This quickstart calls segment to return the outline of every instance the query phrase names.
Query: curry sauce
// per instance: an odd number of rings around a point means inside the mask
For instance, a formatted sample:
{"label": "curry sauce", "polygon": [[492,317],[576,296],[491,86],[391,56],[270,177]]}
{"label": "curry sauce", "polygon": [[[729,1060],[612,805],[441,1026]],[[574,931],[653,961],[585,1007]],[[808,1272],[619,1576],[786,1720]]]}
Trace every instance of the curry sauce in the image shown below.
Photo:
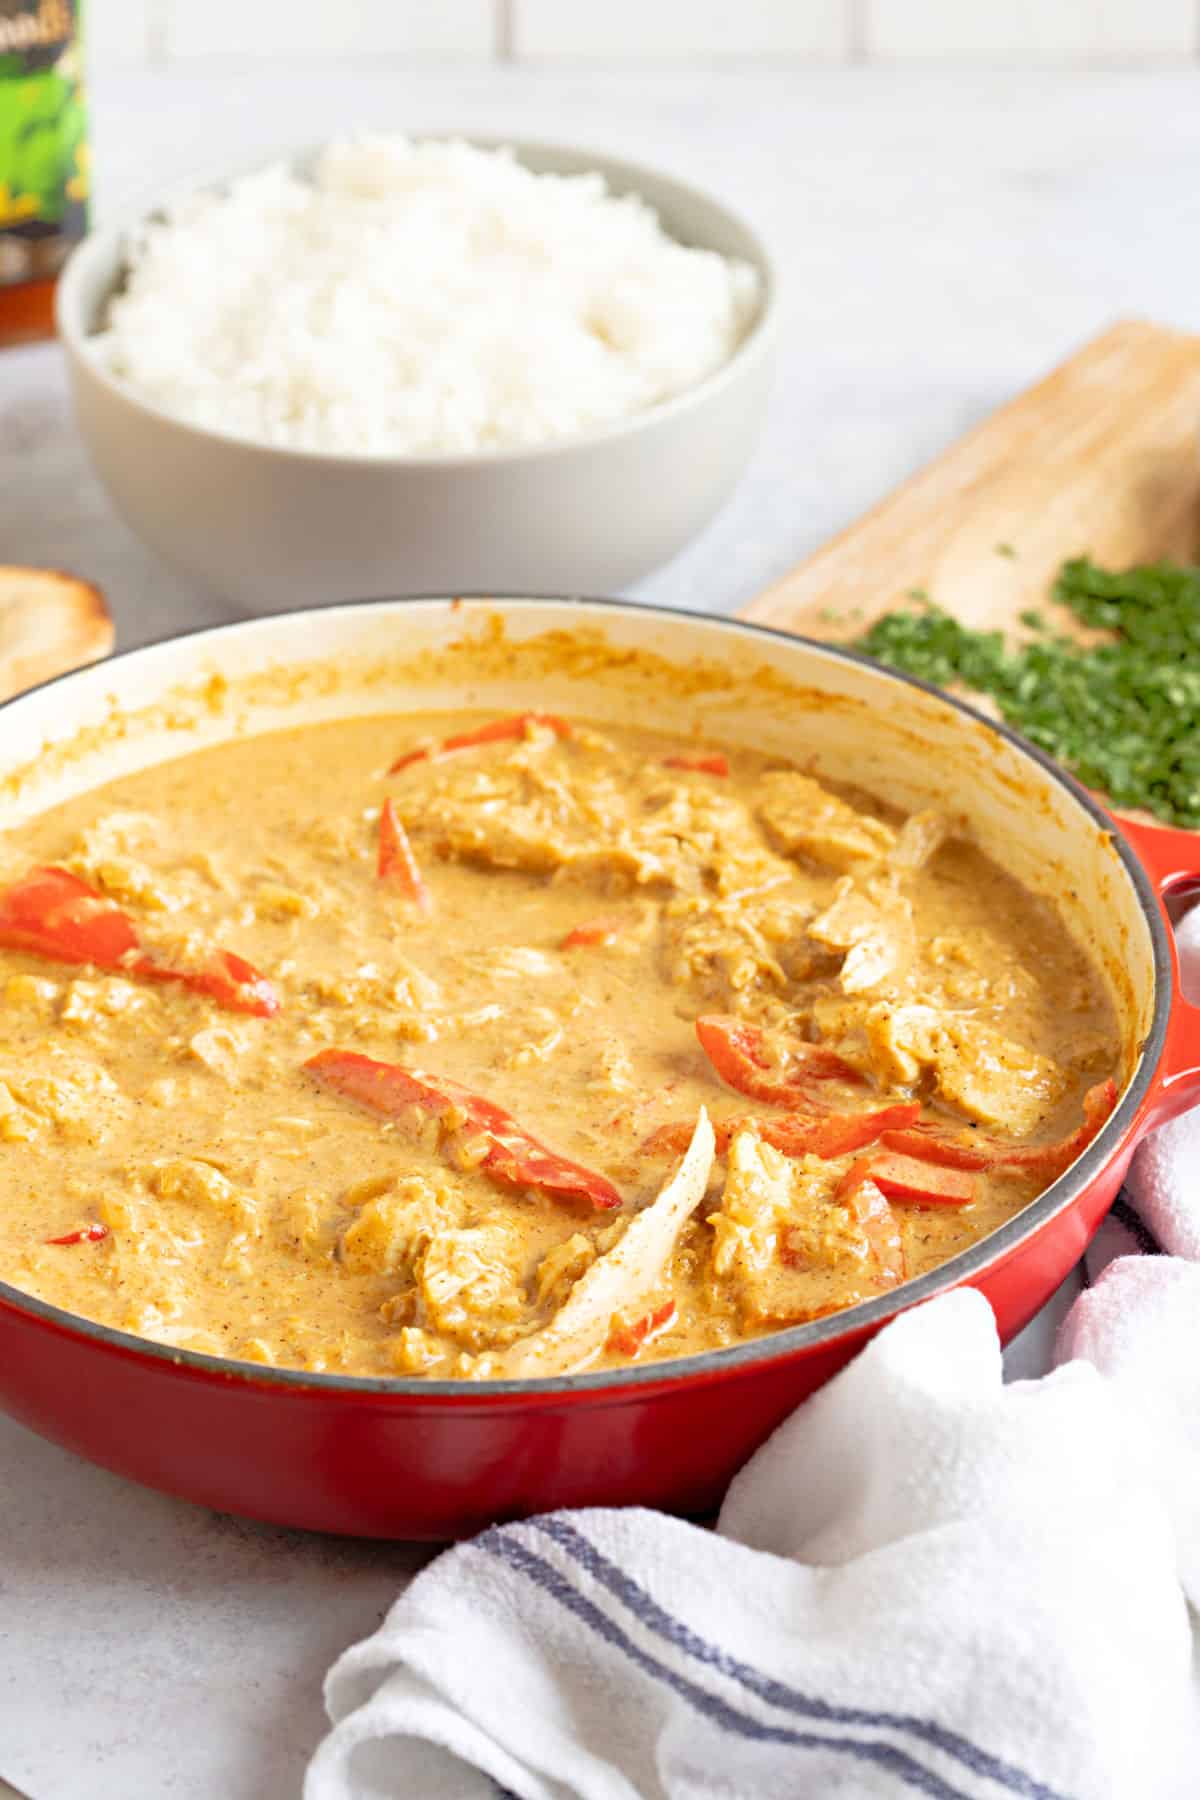
{"label": "curry sauce", "polygon": [[842,1308],[932,1268],[1013,1216],[1068,1164],[1116,1103],[1117,1025],[1101,981],[1048,902],[1025,890],[970,843],[970,821],[927,812],[908,818],[759,754],[529,713],[512,719],[433,715],[349,720],[223,744],[111,783],[7,835],[0,881],[0,1277],[72,1312],[174,1346],[268,1364],[349,1374],[460,1377],[565,1372],[716,1348]]}

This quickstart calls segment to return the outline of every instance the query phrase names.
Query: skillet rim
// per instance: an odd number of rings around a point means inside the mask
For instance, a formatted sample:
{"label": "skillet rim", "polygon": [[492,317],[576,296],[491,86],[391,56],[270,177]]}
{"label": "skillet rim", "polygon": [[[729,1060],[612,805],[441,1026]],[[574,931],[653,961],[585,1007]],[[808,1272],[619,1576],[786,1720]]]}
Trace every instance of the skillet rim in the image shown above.
{"label": "skillet rim", "polygon": [[1071,1206],[1122,1144],[1158,1074],[1173,1000],[1170,947],[1157,893],[1137,855],[1107,813],[1079,781],[1011,727],[919,677],[888,668],[862,652],[725,614],[622,598],[573,594],[508,594],[462,590],[453,595],[403,594],[329,602],[319,607],[284,610],[174,633],[53,677],[0,702],[0,714],[37,694],[168,645],[220,638],[275,620],[304,621],[329,613],[409,605],[446,609],[456,600],[505,605],[585,606],[671,619],[680,618],[774,643],[797,646],[863,667],[885,679],[929,695],[1001,738],[1061,787],[1108,837],[1134,888],[1150,932],[1155,982],[1153,1016],[1131,1081],[1101,1131],[1071,1167],[1010,1220],[946,1262],[888,1292],[821,1318],[716,1350],[598,1372],[519,1379],[490,1379],[357,1376],[281,1368],[177,1348],[96,1322],[39,1299],[0,1278],[0,1305],[123,1355],[159,1363],[211,1380],[293,1394],[450,1402],[469,1410],[486,1410],[490,1401],[536,1400],[585,1395],[596,1401],[617,1400],[628,1390],[671,1389],[786,1360],[870,1330],[911,1307],[970,1282],[1009,1256]]}

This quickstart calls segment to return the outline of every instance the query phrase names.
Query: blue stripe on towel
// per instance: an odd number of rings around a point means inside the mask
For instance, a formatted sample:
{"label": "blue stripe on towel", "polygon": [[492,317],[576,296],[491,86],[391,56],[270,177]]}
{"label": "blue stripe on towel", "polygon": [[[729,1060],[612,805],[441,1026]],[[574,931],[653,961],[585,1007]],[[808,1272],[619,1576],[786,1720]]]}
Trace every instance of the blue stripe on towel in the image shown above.
{"label": "blue stripe on towel", "polygon": [[947,1727],[913,1715],[869,1710],[836,1704],[800,1692],[739,1660],[705,1640],[659,1605],[650,1594],[566,1520],[552,1516],[533,1518],[526,1523],[554,1540],[645,1625],[685,1654],[733,1679],[760,1698],[785,1711],[839,1725],[858,1725],[907,1732],[961,1762],[975,1774],[993,1781],[1026,1800],[1067,1800],[1064,1796]]}
{"label": "blue stripe on towel", "polygon": [[1163,1254],[1162,1246],[1132,1206],[1126,1189],[1122,1188],[1110,1208],[1109,1216],[1118,1221],[1134,1238],[1138,1248],[1143,1254]]}
{"label": "blue stripe on towel", "polygon": [[646,1673],[673,1690],[713,1724],[743,1739],[849,1756],[881,1767],[932,1800],[972,1800],[965,1790],[954,1787],[905,1752],[890,1745],[846,1737],[830,1737],[769,1725],[744,1713],[666,1666],[636,1645],[618,1625],[591,1602],[553,1566],[522,1543],[506,1528],[491,1528],[474,1541],[474,1546],[498,1557],[527,1576],[609,1644],[617,1648]]}

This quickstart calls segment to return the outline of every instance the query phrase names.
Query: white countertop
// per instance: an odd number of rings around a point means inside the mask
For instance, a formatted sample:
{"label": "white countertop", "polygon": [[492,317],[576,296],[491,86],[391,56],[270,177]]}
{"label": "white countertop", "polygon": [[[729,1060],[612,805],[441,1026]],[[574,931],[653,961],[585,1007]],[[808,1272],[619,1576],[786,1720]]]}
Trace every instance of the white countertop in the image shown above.
{"label": "white countertop", "polygon": [[[639,591],[664,602],[722,611],[742,603],[1003,399],[1116,316],[1133,312],[1200,329],[1200,73],[798,71],[324,70],[242,75],[233,64],[198,73],[108,76],[93,91],[100,214],[116,219],[164,190],[359,124],[399,130],[448,127],[576,140],[661,163],[747,210],[775,246],[787,283],[779,377],[767,437],[739,492],[702,538]],[[320,1677],[336,1651],[371,1629],[422,1552],[303,1536],[237,1523],[131,1487],[0,1420],[0,1772],[39,1800],[283,1800],[298,1793],[301,1769],[321,1730]],[[237,608],[172,576],[114,518],[73,433],[56,349],[0,352],[0,561],[69,567],[105,586],[125,647],[183,627],[238,617]],[[1048,1350],[1048,1322],[1016,1352],[1022,1373],[1039,1366]]]}

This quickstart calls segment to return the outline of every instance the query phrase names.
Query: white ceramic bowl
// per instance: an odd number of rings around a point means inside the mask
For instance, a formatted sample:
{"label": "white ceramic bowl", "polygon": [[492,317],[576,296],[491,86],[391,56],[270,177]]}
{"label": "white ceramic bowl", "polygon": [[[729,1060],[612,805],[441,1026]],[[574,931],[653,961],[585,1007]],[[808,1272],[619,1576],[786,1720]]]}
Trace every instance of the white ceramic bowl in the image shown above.
{"label": "white ceramic bowl", "polygon": [[763,293],[759,316],[728,363],[695,388],[624,423],[539,448],[430,457],[358,457],[258,445],[173,418],[105,371],[88,343],[124,265],[124,231],[93,232],[72,254],[58,287],[58,329],[66,352],[79,426],[98,472],[118,509],[136,533],[180,571],[256,609],[424,591],[613,592],[665,561],[701,528],[735,485],[758,434],[768,390],[776,308],[775,279],[769,256],[750,228],[716,201],[651,169],[584,151],[510,140],[473,139],[489,147],[510,141],[519,159],[534,170],[561,173],[600,170],[616,194],[636,192],[656,208],[666,230],[684,242],[746,259],[760,271]]}

